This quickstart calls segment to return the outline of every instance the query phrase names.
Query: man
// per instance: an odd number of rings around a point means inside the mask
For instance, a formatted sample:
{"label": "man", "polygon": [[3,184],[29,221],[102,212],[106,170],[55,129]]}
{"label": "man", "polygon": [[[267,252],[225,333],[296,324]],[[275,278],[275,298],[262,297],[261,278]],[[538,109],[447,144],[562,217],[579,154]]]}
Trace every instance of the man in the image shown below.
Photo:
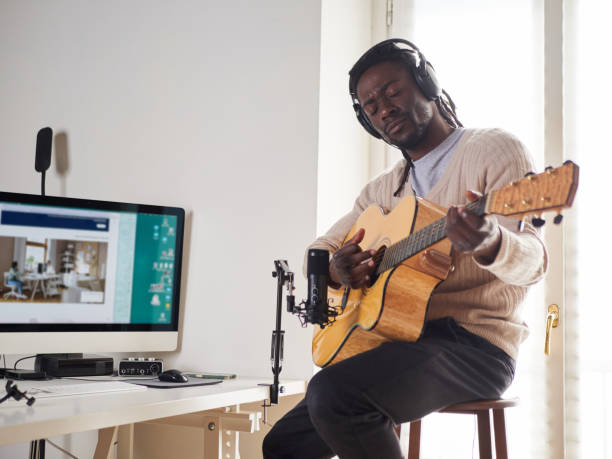
{"label": "man", "polygon": [[413,193],[448,208],[446,230],[453,247],[452,258],[454,269],[434,291],[430,300],[424,332],[417,342],[389,342],[325,368],[311,378],[305,399],[276,423],[263,442],[265,458],[327,458],[337,455],[341,458],[401,458],[401,451],[393,426],[413,420],[451,404],[469,400],[498,398],[512,382],[519,343],[526,337],[527,329],[520,316],[520,306],[528,286],[543,278],[547,261],[545,248],[533,226],[527,225],[519,232],[515,221],[477,216],[464,207],[467,202],[522,177],[531,170],[531,162],[523,146],[512,136],[500,130],[463,129],[456,116],[452,99],[439,87],[432,68],[415,46],[403,40],[388,40],[377,45],[363,55],[350,72],[349,87],[359,121],[371,134],[400,149],[404,157],[393,169],[368,183],[356,200],[354,209],[309,247],[329,249],[333,254],[329,271],[332,288],[347,286],[358,289],[368,283],[375,267],[372,251],[362,251],[358,245],[365,233],[362,228],[343,246],[344,239],[360,214],[370,205],[375,204],[390,211],[406,196]]}
{"label": "man", "polygon": [[51,262],[51,260],[47,260],[46,264],[45,265],[45,273],[50,274],[55,274],[55,270]]}
{"label": "man", "polygon": [[7,278],[7,285],[16,285],[18,293],[16,298],[23,299],[27,298],[23,294],[22,290],[23,288],[23,283],[21,279],[21,275],[18,269],[18,261],[13,261],[9,270]]}

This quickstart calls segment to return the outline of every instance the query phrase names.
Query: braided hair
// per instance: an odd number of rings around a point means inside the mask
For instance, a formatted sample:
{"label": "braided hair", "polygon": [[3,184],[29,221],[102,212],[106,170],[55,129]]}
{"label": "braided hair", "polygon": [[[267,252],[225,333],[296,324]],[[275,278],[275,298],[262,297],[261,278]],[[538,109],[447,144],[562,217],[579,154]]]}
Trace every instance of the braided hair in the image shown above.
{"label": "braided hair", "polygon": [[[377,45],[364,54],[357,62],[349,72],[349,90],[351,95],[355,95],[358,82],[365,71],[377,64],[384,62],[393,62],[398,63],[409,68],[411,72],[418,67],[420,58],[417,50],[411,49],[401,48],[394,43],[388,42],[381,45]],[[437,108],[440,114],[450,127],[455,128],[463,127],[456,114],[455,109],[455,103],[446,91],[442,89],[440,95],[434,99]],[[413,165],[412,161],[409,156],[405,151],[401,150],[403,156],[406,162],[400,183],[393,195],[398,197],[403,189],[408,177],[410,169]],[[362,116],[367,117],[366,113],[362,112]]]}

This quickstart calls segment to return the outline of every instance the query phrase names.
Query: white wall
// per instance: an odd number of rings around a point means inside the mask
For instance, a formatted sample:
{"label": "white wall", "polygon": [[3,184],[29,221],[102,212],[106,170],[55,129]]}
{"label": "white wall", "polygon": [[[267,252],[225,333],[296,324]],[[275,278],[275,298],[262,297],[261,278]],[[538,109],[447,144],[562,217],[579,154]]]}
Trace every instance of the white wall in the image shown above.
{"label": "white wall", "polygon": [[317,233],[322,234],[337,220],[352,208],[354,201],[364,184],[369,180],[370,136],[359,124],[353,110],[348,90],[348,72],[360,56],[372,45],[372,0],[323,0],[322,5],[321,40],[321,71],[320,94],[319,145],[317,223]]}
{"label": "white wall", "polygon": [[[271,375],[269,363],[270,334],[274,326],[276,284],[271,275],[274,259],[286,258],[297,275],[296,300],[304,298],[306,289],[301,273],[303,249],[315,235],[318,108],[321,4],[313,0],[217,1],[43,1],[3,0],[0,4],[0,190],[38,194],[40,177],[33,169],[36,131],[48,124],[67,147],[67,157],[57,157],[47,178],[47,194],[185,207],[191,216],[187,232],[181,351],[163,356],[171,367],[234,372],[244,375]],[[283,327],[286,331],[284,377],[308,377],[312,371],[310,352],[311,329],[301,329],[295,317],[284,314]]]}

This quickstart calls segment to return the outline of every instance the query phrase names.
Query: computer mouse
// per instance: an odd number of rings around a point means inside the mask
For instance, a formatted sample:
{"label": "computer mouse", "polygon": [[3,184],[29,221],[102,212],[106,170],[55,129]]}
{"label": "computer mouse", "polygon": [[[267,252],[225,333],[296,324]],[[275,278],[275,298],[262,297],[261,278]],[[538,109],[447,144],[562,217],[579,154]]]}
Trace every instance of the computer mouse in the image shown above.
{"label": "computer mouse", "polygon": [[170,369],[163,372],[159,374],[158,378],[160,381],[167,382],[180,383],[184,383],[188,382],[188,378],[182,374],[179,370],[174,369]]}

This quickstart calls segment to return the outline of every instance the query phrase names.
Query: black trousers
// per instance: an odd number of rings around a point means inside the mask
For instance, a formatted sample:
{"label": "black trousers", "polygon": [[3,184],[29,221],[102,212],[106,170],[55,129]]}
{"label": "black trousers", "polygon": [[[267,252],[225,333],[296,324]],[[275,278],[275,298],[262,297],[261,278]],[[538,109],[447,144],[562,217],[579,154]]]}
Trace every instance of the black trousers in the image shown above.
{"label": "black trousers", "polygon": [[374,458],[379,459],[402,458],[398,439],[393,429],[395,425],[415,420],[449,405],[468,400],[497,398],[506,390],[514,376],[514,360],[501,350],[484,339],[469,332],[460,326],[451,317],[428,322],[421,338],[415,343],[391,342],[323,369],[311,379],[304,399],[276,423],[263,441],[263,454],[266,459],[294,458],[299,459],[330,458],[337,454],[341,459]]}

